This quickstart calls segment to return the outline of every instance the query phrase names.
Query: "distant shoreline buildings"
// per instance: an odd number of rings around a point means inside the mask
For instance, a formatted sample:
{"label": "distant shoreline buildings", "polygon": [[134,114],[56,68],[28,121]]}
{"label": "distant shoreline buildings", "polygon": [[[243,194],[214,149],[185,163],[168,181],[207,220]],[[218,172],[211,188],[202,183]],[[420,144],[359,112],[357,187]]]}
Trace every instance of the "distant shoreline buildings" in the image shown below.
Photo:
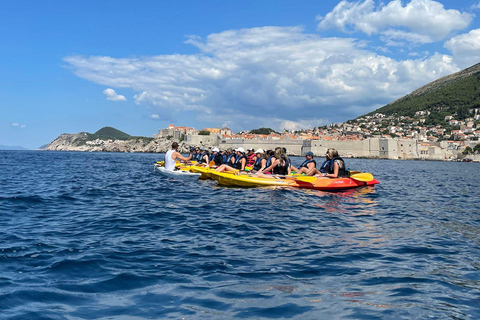
{"label": "distant shoreline buildings", "polygon": [[[479,143],[480,133],[480,109],[471,109],[472,116],[463,120],[456,120],[454,116],[445,116],[444,124],[426,125],[430,111],[417,111],[414,117],[401,116],[399,117],[389,116],[379,113],[338,124],[310,129],[291,132],[264,134],[253,134],[246,132],[235,134],[228,127],[206,128],[199,130],[188,127],[177,127],[170,124],[168,128],[162,129],[152,137],[162,139],[175,139],[189,145],[212,147],[218,147],[222,149],[244,147],[271,149],[280,146],[286,147],[289,154],[294,155],[302,155],[311,150],[316,156],[323,156],[326,149],[332,147],[337,149],[343,157],[364,158],[443,160],[456,160],[462,156],[462,152],[468,147],[472,148]],[[466,155],[474,161],[480,161],[480,154]]]}

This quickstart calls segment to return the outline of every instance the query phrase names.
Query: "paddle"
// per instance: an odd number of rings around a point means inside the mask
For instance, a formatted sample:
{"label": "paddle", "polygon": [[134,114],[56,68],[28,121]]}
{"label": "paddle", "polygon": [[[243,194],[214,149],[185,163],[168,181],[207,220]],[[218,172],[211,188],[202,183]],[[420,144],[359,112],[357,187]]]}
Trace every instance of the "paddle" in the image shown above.
{"label": "paddle", "polygon": [[351,178],[358,181],[369,182],[374,180],[374,178],[372,174],[368,173],[357,173],[359,174],[354,174],[349,177]]}

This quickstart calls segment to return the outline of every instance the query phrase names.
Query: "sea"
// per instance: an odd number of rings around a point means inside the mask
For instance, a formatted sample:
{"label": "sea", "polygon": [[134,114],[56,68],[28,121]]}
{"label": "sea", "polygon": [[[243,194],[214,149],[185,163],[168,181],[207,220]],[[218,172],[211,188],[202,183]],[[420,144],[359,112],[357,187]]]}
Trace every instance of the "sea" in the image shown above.
{"label": "sea", "polygon": [[[327,192],[286,188],[241,188],[223,187],[210,180],[177,180],[165,177],[154,171],[154,162],[163,160],[164,154],[25,151],[0,151],[0,319],[352,319],[480,319],[480,163],[346,159],[347,168],[372,173],[381,184],[339,192]],[[297,166],[304,159],[297,157],[291,160]]]}

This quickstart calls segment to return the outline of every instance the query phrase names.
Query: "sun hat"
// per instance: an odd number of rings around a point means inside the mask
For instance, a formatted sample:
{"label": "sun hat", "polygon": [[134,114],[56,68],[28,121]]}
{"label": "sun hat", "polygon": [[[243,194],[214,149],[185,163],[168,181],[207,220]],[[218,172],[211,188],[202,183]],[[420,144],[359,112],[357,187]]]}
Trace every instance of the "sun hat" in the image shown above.
{"label": "sun hat", "polygon": [[313,158],[314,154],[314,153],[310,151],[309,151],[305,153],[305,156],[312,156]]}
{"label": "sun hat", "polygon": [[257,153],[264,153],[264,150],[260,148],[261,149],[258,149],[254,152]]}
{"label": "sun hat", "polygon": [[213,148],[212,151],[215,152],[219,152],[219,149],[217,148]]}
{"label": "sun hat", "polygon": [[254,148],[248,148],[247,151],[254,151]]}
{"label": "sun hat", "polygon": [[240,151],[239,152],[245,153],[245,150],[241,147],[238,148],[234,150],[236,151]]}

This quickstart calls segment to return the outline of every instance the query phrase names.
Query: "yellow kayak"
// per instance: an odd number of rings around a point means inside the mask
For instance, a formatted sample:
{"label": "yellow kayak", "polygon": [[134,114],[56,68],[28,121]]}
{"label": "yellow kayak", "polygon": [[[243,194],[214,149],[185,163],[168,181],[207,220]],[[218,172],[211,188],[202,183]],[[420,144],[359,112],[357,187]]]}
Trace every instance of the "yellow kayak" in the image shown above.
{"label": "yellow kayak", "polygon": [[230,173],[212,171],[211,169],[210,173],[210,177],[215,180],[221,185],[228,186],[255,187],[264,186],[299,186],[294,179],[288,179],[276,177],[269,178],[248,174],[242,174],[238,175]]}
{"label": "yellow kayak", "polygon": [[190,169],[190,171],[196,173],[200,173],[201,175],[200,179],[211,179],[210,174],[210,172],[213,170],[208,167],[195,166],[191,166]]}

